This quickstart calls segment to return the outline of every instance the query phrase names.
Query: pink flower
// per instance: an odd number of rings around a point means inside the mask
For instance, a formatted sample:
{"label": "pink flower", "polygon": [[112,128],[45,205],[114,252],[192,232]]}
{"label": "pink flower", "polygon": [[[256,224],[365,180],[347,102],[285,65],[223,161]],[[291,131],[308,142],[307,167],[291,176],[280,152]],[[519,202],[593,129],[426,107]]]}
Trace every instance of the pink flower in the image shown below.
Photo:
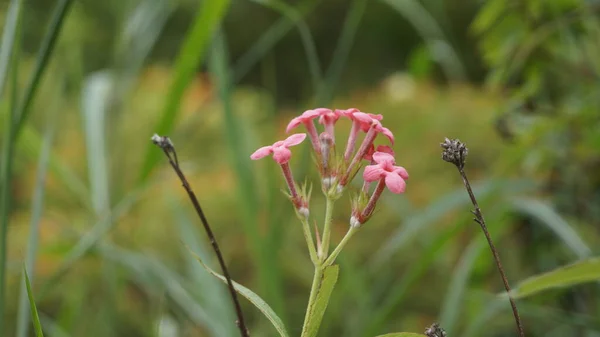
{"label": "pink flower", "polygon": [[374,164],[373,157],[372,157],[375,152],[382,152],[387,153],[393,156],[394,156],[394,152],[392,148],[388,146],[379,145],[376,149],[375,149],[374,145],[371,145],[366,153],[363,158],[364,159]]}
{"label": "pink flower", "polygon": [[405,168],[399,166],[395,166],[395,160],[393,156],[387,153],[381,152],[375,152],[373,155],[373,159],[377,164],[367,166],[364,171],[363,177],[366,182],[371,182],[379,180],[385,180],[385,184],[392,193],[404,193],[406,186],[406,181],[409,177],[409,176]]}
{"label": "pink flower", "polygon": [[291,156],[291,152],[288,147],[300,144],[306,137],[306,133],[298,133],[290,136],[286,139],[282,141],[279,141],[270,146],[265,146],[260,148],[253,153],[250,157],[253,161],[254,160],[260,159],[269,155],[273,153],[273,158],[277,163],[282,164],[286,164],[290,160]]}
{"label": "pink flower", "polygon": [[333,111],[329,109],[321,108],[314,110],[320,112],[319,123],[325,126],[325,131],[335,140],[334,126],[337,121],[343,114],[338,110]]}
{"label": "pink flower", "polygon": [[292,119],[285,130],[289,133],[293,129],[302,124],[304,125],[307,131],[315,152],[320,157],[320,145],[316,128],[312,120],[326,113],[331,110],[323,108],[318,108],[320,109],[307,110],[299,116]]}
{"label": "pink flower", "polygon": [[286,129],[288,133],[293,129],[302,124],[306,125],[308,124],[312,124],[313,119],[317,118],[317,117],[321,116],[320,109],[316,109],[312,110],[307,110],[304,112],[299,116],[292,119],[288,125]]}
{"label": "pink flower", "polygon": [[367,132],[372,124],[373,120],[381,121],[383,118],[383,116],[379,114],[364,113],[355,108],[351,108],[346,110],[335,110],[344,116],[350,119],[354,122],[358,124],[363,132]]}

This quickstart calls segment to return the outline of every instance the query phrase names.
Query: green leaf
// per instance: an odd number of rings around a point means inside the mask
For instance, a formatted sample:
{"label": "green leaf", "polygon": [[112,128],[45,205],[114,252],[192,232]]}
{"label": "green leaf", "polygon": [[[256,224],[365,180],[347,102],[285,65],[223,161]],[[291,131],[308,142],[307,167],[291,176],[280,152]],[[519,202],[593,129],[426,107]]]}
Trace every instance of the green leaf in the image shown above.
{"label": "green leaf", "polygon": [[43,337],[43,334],[41,325],[38,314],[31,287],[28,275],[26,270],[24,266],[23,269],[24,273],[27,291],[28,296],[31,310],[31,314],[36,334],[37,337]]}
{"label": "green leaf", "polygon": [[337,281],[339,270],[339,265],[333,265],[325,268],[314,305],[308,310],[311,310],[311,317],[306,328],[306,333],[303,332],[302,336],[312,337],[316,336],[333,290]]}
{"label": "green leaf", "polygon": [[[218,26],[225,14],[230,0],[212,0],[210,1],[203,1],[194,22],[193,26],[188,33],[176,59],[175,66],[175,76],[169,88],[166,101],[162,109],[161,118],[153,131],[161,135],[170,133],[172,130],[179,112],[181,100],[188,85],[192,80],[204,58],[205,52],[215,30]],[[156,164],[160,158],[160,151],[155,151],[153,144],[149,144],[147,149],[146,154],[139,179],[140,183],[146,180],[152,169]]]}
{"label": "green leaf", "polygon": [[570,286],[593,281],[600,280],[600,258],[589,258],[569,265],[558,268],[552,271],[529,278],[520,283],[511,293],[514,298],[522,298],[550,289]]}
{"label": "green leaf", "polygon": [[[249,289],[245,287],[234,281],[232,281],[235,289],[239,294],[243,296],[247,299],[257,308],[262,312],[273,325],[278,332],[280,336],[285,337],[289,337],[289,336],[282,321],[269,305],[261,298],[256,294]],[[225,277],[219,274],[206,265],[198,255],[196,255],[188,246],[188,249],[190,252],[207,271],[225,283],[227,283]],[[337,271],[336,274],[337,277]]]}
{"label": "green leaf", "polygon": [[425,337],[425,335],[414,333],[402,332],[398,332],[400,333],[391,333],[383,335],[377,336],[378,337]]}

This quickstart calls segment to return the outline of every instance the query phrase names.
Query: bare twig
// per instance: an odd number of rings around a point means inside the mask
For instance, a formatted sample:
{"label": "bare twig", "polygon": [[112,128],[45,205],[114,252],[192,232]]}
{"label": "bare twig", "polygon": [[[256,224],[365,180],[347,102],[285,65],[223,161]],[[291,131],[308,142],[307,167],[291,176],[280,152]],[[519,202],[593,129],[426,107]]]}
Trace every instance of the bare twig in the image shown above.
{"label": "bare twig", "polygon": [[475,215],[474,221],[478,223],[484,233],[487,240],[503,282],[511,305],[517,328],[520,337],[524,337],[525,335],[521,320],[515,302],[510,293],[511,290],[498,253],[494,245],[491,237],[489,233],[482,213],[471,187],[464,169],[468,148],[457,139],[449,140],[451,139],[446,138],[444,143],[441,143],[441,146],[444,150],[442,154],[442,160],[455,164],[461,176],[472,203],[475,209],[471,212]]}
{"label": "bare twig", "polygon": [[192,203],[203,225],[210,242],[216,254],[224,276],[227,282],[228,288],[233,301],[237,317],[236,323],[240,331],[241,337],[249,337],[249,333],[245,323],[240,304],[230,276],[219,247],[209,224],[196,196],[182,171],[180,167],[175,149],[170,139],[165,136],[160,136],[155,134],[152,138],[152,141],[163,150],[168,159],[170,164],[178,176]]}

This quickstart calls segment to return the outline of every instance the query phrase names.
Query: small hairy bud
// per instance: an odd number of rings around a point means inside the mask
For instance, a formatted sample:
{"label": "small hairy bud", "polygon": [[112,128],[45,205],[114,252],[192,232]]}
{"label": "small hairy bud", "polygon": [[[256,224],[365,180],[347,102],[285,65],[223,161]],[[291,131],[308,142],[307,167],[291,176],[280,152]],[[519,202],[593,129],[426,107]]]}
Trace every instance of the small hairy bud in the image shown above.
{"label": "small hairy bud", "polygon": [[156,145],[160,147],[160,148],[167,149],[173,148],[173,144],[169,137],[165,136],[159,136],[159,135],[155,133],[151,138],[152,142]]}
{"label": "small hairy bud", "polygon": [[352,216],[350,219],[350,226],[353,228],[357,228],[361,226],[362,224],[359,219],[355,216]]}
{"label": "small hairy bud", "polygon": [[445,331],[440,327],[438,323],[433,323],[430,327],[425,330],[425,332],[426,336],[431,337],[447,337],[447,335]]}
{"label": "small hairy bud", "polygon": [[444,142],[440,144],[443,149],[442,155],[442,159],[447,162],[453,163],[453,164],[462,169],[464,167],[467,155],[468,155],[468,149],[465,144],[461,142],[457,139],[451,139],[445,138]]}

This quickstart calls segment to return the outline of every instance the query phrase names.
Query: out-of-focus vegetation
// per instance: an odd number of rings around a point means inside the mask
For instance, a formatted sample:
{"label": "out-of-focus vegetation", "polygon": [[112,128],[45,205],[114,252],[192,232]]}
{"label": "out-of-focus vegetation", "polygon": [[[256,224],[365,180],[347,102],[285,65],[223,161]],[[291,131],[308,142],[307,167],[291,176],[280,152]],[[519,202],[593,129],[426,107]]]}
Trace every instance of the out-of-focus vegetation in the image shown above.
{"label": "out-of-focus vegetation", "polygon": [[[313,269],[291,206],[281,195],[282,179],[273,162],[249,162],[255,148],[279,139],[288,120],[311,106],[354,108],[385,115],[385,125],[395,133],[397,160],[411,173],[407,191],[402,197],[387,195],[367,227],[354,237],[340,257],[340,277],[320,330],[320,336],[370,337],[392,331],[420,331],[437,320],[450,336],[515,336],[514,322],[494,265],[477,225],[471,221],[470,204],[454,168],[440,159],[439,143],[445,136],[459,138],[469,146],[468,170],[511,283],[516,286],[521,280],[600,253],[600,21],[597,0],[491,0],[484,3],[471,0],[292,1],[74,0],[67,8],[47,65],[40,68],[40,56],[53,33],[57,7],[71,1],[0,1],[4,35],[15,36],[14,49],[2,45],[0,68],[0,125],[2,129],[3,161],[2,188],[11,204],[2,214],[7,221],[5,303],[1,336],[29,336],[34,334],[22,272],[26,264],[45,336],[235,336],[234,314],[224,286],[200,267],[186,245],[208,262],[214,259],[189,203],[173,173],[148,139],[157,130],[170,136],[213,227],[234,278],[264,298],[296,336],[300,331]],[[600,336],[600,294],[597,281],[544,291],[519,299],[518,304],[528,336]],[[253,305],[243,302],[253,336],[275,336],[275,330]],[[334,215],[333,240],[339,240],[348,226],[350,202],[342,199]],[[11,155],[12,117],[28,96],[33,93]],[[292,159],[298,177],[312,168],[307,150]],[[35,73],[43,76],[37,91],[30,90]],[[322,197],[316,192],[311,203],[318,213]],[[593,273],[598,263],[586,263]]]}

